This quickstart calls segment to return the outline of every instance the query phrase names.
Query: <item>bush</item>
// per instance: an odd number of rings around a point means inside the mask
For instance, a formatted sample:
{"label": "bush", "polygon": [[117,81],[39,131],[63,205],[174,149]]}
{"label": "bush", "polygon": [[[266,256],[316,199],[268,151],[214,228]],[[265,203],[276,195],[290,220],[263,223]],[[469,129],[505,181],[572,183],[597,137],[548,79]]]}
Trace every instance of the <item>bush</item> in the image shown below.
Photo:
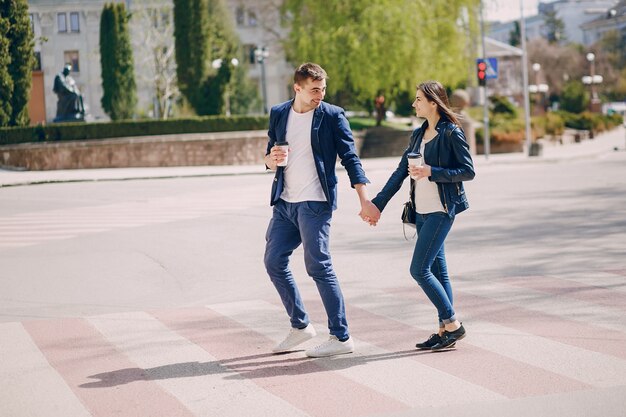
{"label": "bush", "polygon": [[235,116],[231,117],[217,116],[196,117],[198,118],[142,121],[118,121],[106,123],[74,123],[42,125],[32,127],[6,128],[0,129],[0,145],[34,142],[51,141],[87,140],[111,138],[138,136],[196,133],[253,130],[267,129],[268,117]]}
{"label": "bush", "polygon": [[560,108],[565,111],[573,113],[581,113],[589,106],[589,100],[586,94],[584,85],[579,81],[570,81],[564,86],[560,102]]}
{"label": "bush", "polygon": [[493,96],[489,98],[491,103],[490,110],[494,115],[498,115],[498,114],[512,118],[517,118],[518,114],[517,108],[515,106],[509,99],[503,96]]}

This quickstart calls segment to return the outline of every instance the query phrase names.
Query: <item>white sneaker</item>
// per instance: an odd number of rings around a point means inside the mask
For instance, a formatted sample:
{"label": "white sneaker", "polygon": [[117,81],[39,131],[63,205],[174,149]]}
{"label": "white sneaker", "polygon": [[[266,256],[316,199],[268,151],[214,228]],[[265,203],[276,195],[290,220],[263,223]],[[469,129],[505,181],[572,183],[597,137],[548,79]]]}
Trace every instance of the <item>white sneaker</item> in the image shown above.
{"label": "white sneaker", "polygon": [[316,332],[311,322],[303,329],[291,328],[289,333],[284,340],[273,348],[272,352],[276,353],[280,353],[290,351],[295,347],[316,336]]}
{"label": "white sneaker", "polygon": [[343,342],[339,341],[337,337],[333,335],[329,336],[329,340],[313,348],[306,351],[306,355],[309,357],[316,357],[314,358],[332,356],[336,355],[352,353],[354,350],[354,341],[350,338]]}

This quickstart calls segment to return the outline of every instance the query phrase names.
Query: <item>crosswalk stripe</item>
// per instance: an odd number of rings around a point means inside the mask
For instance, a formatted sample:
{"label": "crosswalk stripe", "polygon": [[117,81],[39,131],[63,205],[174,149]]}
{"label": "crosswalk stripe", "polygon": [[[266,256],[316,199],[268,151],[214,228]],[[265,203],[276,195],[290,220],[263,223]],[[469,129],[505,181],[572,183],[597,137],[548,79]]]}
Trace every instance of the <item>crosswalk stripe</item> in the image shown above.
{"label": "crosswalk stripe", "polygon": [[0,414],[4,416],[19,417],[35,417],[53,415],[58,416],[87,417],[91,416],[58,373],[50,367],[47,361],[20,323],[2,323],[0,327]]}
{"label": "crosswalk stripe", "polygon": [[307,416],[285,401],[270,394],[221,364],[217,359],[204,350],[169,329],[149,314],[142,312],[112,314],[88,318],[90,322],[113,344],[141,368],[139,374],[149,380],[155,381],[164,389],[171,393],[196,415],[207,415],[222,416],[226,415],[243,416],[249,415],[270,417],[279,416]]}
{"label": "crosswalk stripe", "polygon": [[[23,325],[51,365],[61,374],[76,396],[78,396],[93,415],[105,416],[116,415],[166,417],[184,417],[194,415],[178,401],[154,382],[143,379],[142,371],[104,339],[102,335],[82,319],[62,319],[54,320],[24,322]],[[136,383],[126,383],[130,380]]]}
{"label": "crosswalk stripe", "polygon": [[594,285],[586,285],[581,283],[553,277],[543,276],[538,277],[508,278],[502,282],[508,285],[513,285],[519,287],[547,293],[557,296],[571,298],[577,300],[585,301],[604,306],[612,307],[626,311],[626,293],[624,293]]}
{"label": "crosswalk stripe", "polygon": [[538,312],[560,317],[565,317],[572,320],[618,332],[626,333],[626,322],[615,318],[624,316],[622,310],[606,306],[600,306],[590,302],[560,298],[557,303],[554,297],[543,292],[526,288],[522,290],[495,280],[487,282],[471,281],[473,282],[460,281],[456,283],[455,290],[481,297],[486,297],[490,299],[508,304],[534,312]]}
{"label": "crosswalk stripe", "polygon": [[[412,407],[427,406],[435,407],[447,401],[451,392],[464,392],[463,398],[457,398],[460,402],[491,401],[505,398],[504,396],[440,370],[435,367],[421,363],[418,358],[419,354],[410,344],[395,343],[384,345],[371,343],[368,336],[380,330],[378,323],[367,323],[366,327],[352,334],[357,349],[353,355],[317,361],[324,368],[334,371],[351,380],[365,385],[390,397],[408,404]],[[207,307],[229,317],[246,326],[266,335],[275,342],[279,342],[289,328],[289,322],[282,307],[261,301],[249,301],[245,302],[221,304]],[[318,333],[317,342],[327,339],[328,329],[322,326],[316,326]],[[322,313],[316,308],[310,308],[316,303],[306,302],[311,312]],[[316,342],[309,342],[307,346],[313,346]],[[447,360],[441,354],[439,360]]]}
{"label": "crosswalk stripe", "polygon": [[[412,358],[424,365],[440,371],[473,385],[483,387],[508,398],[572,391],[589,388],[587,384],[557,374],[540,367],[516,360],[496,352],[478,347],[473,342],[474,336],[471,334],[458,344],[456,351],[435,353],[421,352]],[[399,309],[394,309],[383,314],[377,314],[351,304],[348,307],[349,321],[353,334],[389,350],[397,349],[403,346],[414,349],[415,343],[426,339],[436,327],[435,323],[428,327],[415,326],[410,319],[398,320],[399,317],[412,317],[408,312],[398,313]],[[307,303],[308,309],[319,316],[324,314],[321,308],[317,303]],[[442,392],[446,392],[446,385],[439,387]],[[385,300],[378,300],[382,304]],[[510,378],[513,374],[517,378]],[[429,315],[433,316],[433,310]]]}
{"label": "crosswalk stripe", "polygon": [[581,322],[558,316],[528,310],[506,303],[502,303],[485,297],[481,297],[458,291],[456,304],[462,312],[466,312],[473,317],[492,322],[538,336],[548,338],[558,342],[600,353],[614,356],[626,360],[626,333],[616,332],[609,334],[606,329]]}
{"label": "crosswalk stripe", "polygon": [[[515,329],[513,324],[501,325],[487,318],[483,319],[479,311],[478,318],[473,318],[471,309],[460,313],[465,318],[469,336],[462,343],[467,343],[529,365],[547,370],[556,374],[570,378],[592,386],[601,387],[616,385],[623,382],[626,371],[626,361],[610,356],[594,352]],[[411,323],[412,312],[406,310],[402,316],[392,311],[392,317],[405,323]],[[406,292],[394,294],[400,303],[407,304],[414,303],[413,299],[407,297]],[[457,291],[457,305],[463,297]],[[549,329],[552,323],[544,323],[544,330]]]}
{"label": "crosswalk stripe", "polygon": [[[328,417],[345,416],[348,409],[351,416],[363,416],[378,413],[408,410],[409,406],[363,385],[352,381],[336,372],[332,372],[320,365],[317,360],[312,360],[301,355],[272,355],[267,353],[273,344],[272,340],[251,329],[241,325],[232,319],[210,309],[204,308],[155,313],[155,317],[180,334],[204,348],[229,368],[239,373],[242,377],[252,379],[257,385],[313,416]],[[297,391],[294,392],[294,383],[297,379]]]}

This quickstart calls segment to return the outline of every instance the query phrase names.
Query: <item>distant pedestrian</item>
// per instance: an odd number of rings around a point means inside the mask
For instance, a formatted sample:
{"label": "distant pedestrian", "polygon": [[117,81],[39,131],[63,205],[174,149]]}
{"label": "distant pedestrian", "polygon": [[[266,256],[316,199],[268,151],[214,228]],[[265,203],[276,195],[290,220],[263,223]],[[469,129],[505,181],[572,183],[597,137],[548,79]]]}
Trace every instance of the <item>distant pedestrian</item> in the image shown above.
{"label": "distant pedestrian", "polygon": [[[399,164],[381,191],[372,201],[381,212],[400,188],[406,177],[410,175],[416,212],[417,238],[410,268],[410,273],[436,308],[438,313],[439,329],[426,340],[415,345],[419,349],[443,350],[454,347],[456,342],[464,337],[466,332],[453,307],[453,296],[444,251],[444,242],[453,224],[455,216],[468,208],[468,203],[462,182],[473,179],[475,175],[472,160],[464,134],[454,113],[450,110],[448,98],[444,87],[437,81],[430,81],[419,84],[413,104],[417,116],[426,119],[422,126],[413,131],[409,146],[401,157]],[[407,154],[411,152],[423,154],[422,166],[409,166]],[[362,219],[373,225],[378,221],[361,214]]]}
{"label": "distant pedestrian", "polygon": [[296,248],[303,244],[305,266],[308,273],[315,281],[327,314],[330,338],[324,343],[305,352],[309,357],[321,357],[354,352],[354,344],[349,334],[343,296],[332,265],[329,247],[329,235],[332,212],[337,206],[337,180],[334,168],[339,157],[361,202],[361,215],[378,219],[378,209],[368,200],[366,186],[368,182],[356,152],[353,137],[343,109],[324,102],[327,74],[318,64],[306,63],[298,66],[294,76],[294,99],[273,107],[270,113],[269,138],[265,160],[266,166],[276,172],[272,187],[270,203],[273,207],[273,215],[266,234],[265,267],[280,296],[291,322],[291,329],[286,338],[273,349],[274,353],[287,352],[315,336],[316,332],[309,319],[289,265],[289,257]]}
{"label": "distant pedestrian", "polygon": [[379,93],[375,99],[376,121],[376,126],[381,126],[382,122],[385,118],[386,109],[385,106],[385,98],[382,92],[380,93]]}

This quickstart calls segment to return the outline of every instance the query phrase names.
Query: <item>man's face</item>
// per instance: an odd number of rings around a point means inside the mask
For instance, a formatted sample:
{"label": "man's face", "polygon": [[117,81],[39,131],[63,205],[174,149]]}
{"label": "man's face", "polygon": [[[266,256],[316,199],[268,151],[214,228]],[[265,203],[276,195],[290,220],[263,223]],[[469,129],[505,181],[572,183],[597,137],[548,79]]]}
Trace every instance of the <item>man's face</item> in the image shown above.
{"label": "man's face", "polygon": [[69,75],[71,70],[71,66],[65,66],[63,69],[63,73],[65,76]]}
{"label": "man's face", "polygon": [[309,78],[300,85],[299,83],[294,84],[294,90],[296,94],[295,98],[304,111],[308,111],[318,107],[325,96],[326,88],[326,80],[314,80]]}

